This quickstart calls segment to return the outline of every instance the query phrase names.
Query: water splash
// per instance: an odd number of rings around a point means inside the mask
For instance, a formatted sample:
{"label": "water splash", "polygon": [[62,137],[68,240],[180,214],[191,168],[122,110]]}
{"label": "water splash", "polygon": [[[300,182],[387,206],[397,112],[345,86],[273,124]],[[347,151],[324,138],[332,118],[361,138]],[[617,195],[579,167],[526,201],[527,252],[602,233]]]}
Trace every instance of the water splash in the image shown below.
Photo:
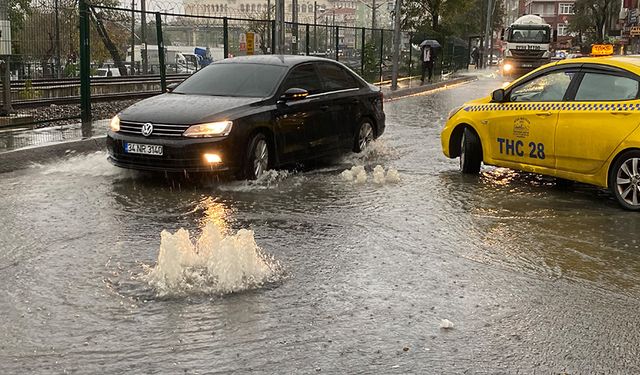
{"label": "water splash", "polygon": [[388,146],[384,140],[378,139],[368,144],[366,148],[362,152],[355,154],[349,154],[343,157],[342,162],[345,164],[367,164],[379,161],[395,159],[399,156],[397,150],[390,146]]}
{"label": "water splash", "polygon": [[365,170],[363,166],[354,166],[350,169],[344,170],[341,174],[342,179],[346,181],[351,181],[360,184],[364,184],[367,180],[367,175]]}
{"label": "water splash", "polygon": [[286,170],[267,170],[258,179],[251,181],[252,180],[242,181],[235,181],[219,185],[217,189],[224,191],[249,192],[259,190],[265,190],[277,188],[281,185],[280,184],[291,179],[291,177],[295,176],[293,183],[294,186],[300,185],[304,181],[304,177],[295,174]]}
{"label": "water splash", "polygon": [[147,268],[144,278],[155,290],[159,297],[192,294],[227,294],[261,287],[264,283],[277,281],[281,271],[279,263],[264,254],[255,241],[253,230],[240,229],[235,235],[225,235],[217,225],[208,222],[200,236],[194,243],[186,229],[180,229],[174,235],[164,229],[161,234],[161,243],[156,266]]}
{"label": "water splash", "polygon": [[[400,180],[400,175],[396,169],[389,167],[386,172],[382,165],[376,165],[373,170],[372,174],[373,178],[373,182],[380,185],[388,183],[398,183]],[[340,175],[343,180],[353,182],[357,184],[364,184],[368,179],[367,173],[364,166],[354,166],[350,169],[344,170]]]}
{"label": "water splash", "polygon": [[68,151],[66,157],[49,164],[33,164],[37,168],[44,168],[43,173],[47,175],[52,174],[59,174],[74,175],[94,177],[121,177],[125,178],[133,176],[134,172],[116,167],[110,164],[107,160],[107,153],[103,151],[99,151],[87,154],[77,154],[73,151]]}

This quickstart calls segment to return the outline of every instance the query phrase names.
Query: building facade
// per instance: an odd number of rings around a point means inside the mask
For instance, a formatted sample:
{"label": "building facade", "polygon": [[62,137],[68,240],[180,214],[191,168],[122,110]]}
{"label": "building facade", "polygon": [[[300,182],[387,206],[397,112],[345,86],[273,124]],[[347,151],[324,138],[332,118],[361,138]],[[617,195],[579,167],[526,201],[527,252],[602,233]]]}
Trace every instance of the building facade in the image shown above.
{"label": "building facade", "polygon": [[525,13],[538,15],[545,19],[545,21],[551,25],[553,29],[557,31],[558,37],[564,37],[569,35],[568,27],[572,16],[575,14],[574,8],[575,0],[527,0],[524,7]]}
{"label": "building facade", "polygon": [[525,0],[505,0],[505,23],[507,26],[512,24],[518,18],[525,14]]}
{"label": "building facade", "polygon": [[556,45],[556,49],[564,49],[572,47],[571,42],[573,38],[569,32],[569,25],[572,17],[575,13],[575,0],[526,0],[524,6],[524,10],[526,14],[532,14],[541,16],[552,28],[557,33],[558,39]]}
{"label": "building facade", "polygon": [[[373,2],[349,0],[298,0],[297,11],[299,23],[359,27],[371,27],[371,9]],[[204,16],[231,17],[253,19],[275,19],[275,0],[184,0],[184,8],[185,14]],[[377,0],[376,9],[376,28],[389,28],[391,19],[390,6],[388,0]],[[290,22],[292,18],[292,0],[285,0],[285,21]]]}

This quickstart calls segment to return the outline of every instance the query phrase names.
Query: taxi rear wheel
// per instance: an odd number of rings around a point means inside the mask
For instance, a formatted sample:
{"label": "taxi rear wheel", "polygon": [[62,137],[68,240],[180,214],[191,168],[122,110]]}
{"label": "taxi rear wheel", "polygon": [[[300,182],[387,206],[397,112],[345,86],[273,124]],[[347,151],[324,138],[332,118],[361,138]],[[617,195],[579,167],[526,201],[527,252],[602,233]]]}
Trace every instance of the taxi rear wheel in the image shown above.
{"label": "taxi rear wheel", "polygon": [[465,128],[461,139],[460,154],[460,169],[463,173],[470,174],[477,174],[480,170],[482,158],[482,154],[480,141],[476,133],[468,128]]}
{"label": "taxi rear wheel", "polygon": [[637,211],[640,210],[640,151],[629,151],[618,158],[614,164],[609,177],[609,187],[612,192],[618,201],[625,209]]}

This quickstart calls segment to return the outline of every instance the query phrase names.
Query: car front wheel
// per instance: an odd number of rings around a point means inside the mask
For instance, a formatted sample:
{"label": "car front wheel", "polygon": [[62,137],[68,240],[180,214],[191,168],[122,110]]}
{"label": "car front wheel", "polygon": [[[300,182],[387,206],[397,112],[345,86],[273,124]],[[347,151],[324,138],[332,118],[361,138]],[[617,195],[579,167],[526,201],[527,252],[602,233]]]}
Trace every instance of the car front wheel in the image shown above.
{"label": "car front wheel", "polygon": [[476,174],[480,172],[482,157],[482,153],[480,141],[477,135],[468,128],[465,128],[462,136],[460,150],[460,170],[466,174]]}
{"label": "car front wheel", "polygon": [[626,209],[636,211],[640,210],[640,151],[631,151],[622,155],[614,164],[610,174],[609,185],[610,189],[620,204]]}
{"label": "car front wheel", "polygon": [[264,134],[260,133],[256,133],[250,140],[247,146],[244,168],[244,175],[243,177],[249,180],[254,180],[259,178],[271,165],[271,157],[267,140]]}
{"label": "car front wheel", "polygon": [[355,136],[354,145],[353,151],[357,153],[362,152],[368,145],[370,143],[374,140],[374,132],[372,124],[367,118],[361,122],[358,131]]}

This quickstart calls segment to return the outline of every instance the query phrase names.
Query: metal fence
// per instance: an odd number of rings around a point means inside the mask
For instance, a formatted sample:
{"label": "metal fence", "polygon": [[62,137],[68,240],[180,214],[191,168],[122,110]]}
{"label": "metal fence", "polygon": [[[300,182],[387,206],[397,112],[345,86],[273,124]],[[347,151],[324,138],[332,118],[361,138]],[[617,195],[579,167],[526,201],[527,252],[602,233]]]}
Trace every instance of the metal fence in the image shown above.
{"label": "metal fence", "polygon": [[[94,5],[86,1],[80,1],[78,6],[49,6],[45,1],[27,15],[23,26],[13,39],[13,53],[10,57],[12,103],[19,114],[32,114],[31,123],[48,122],[81,118],[85,121],[110,115],[95,110],[95,103],[102,101],[134,100],[164,92],[166,85],[182,80],[211,62],[229,57],[250,54],[271,54],[275,49],[275,21],[271,20],[213,16],[166,12],[143,12],[139,10]],[[320,56],[341,61],[370,82],[380,84],[391,79],[393,30],[387,29],[374,29],[330,24],[326,18],[323,24],[295,23],[285,22],[284,53],[289,54]],[[445,38],[435,66],[435,77],[466,67],[468,63],[468,47],[452,38]],[[405,77],[420,74],[419,48],[411,33],[402,31],[399,76]],[[41,111],[42,106],[49,106],[49,111]]]}

